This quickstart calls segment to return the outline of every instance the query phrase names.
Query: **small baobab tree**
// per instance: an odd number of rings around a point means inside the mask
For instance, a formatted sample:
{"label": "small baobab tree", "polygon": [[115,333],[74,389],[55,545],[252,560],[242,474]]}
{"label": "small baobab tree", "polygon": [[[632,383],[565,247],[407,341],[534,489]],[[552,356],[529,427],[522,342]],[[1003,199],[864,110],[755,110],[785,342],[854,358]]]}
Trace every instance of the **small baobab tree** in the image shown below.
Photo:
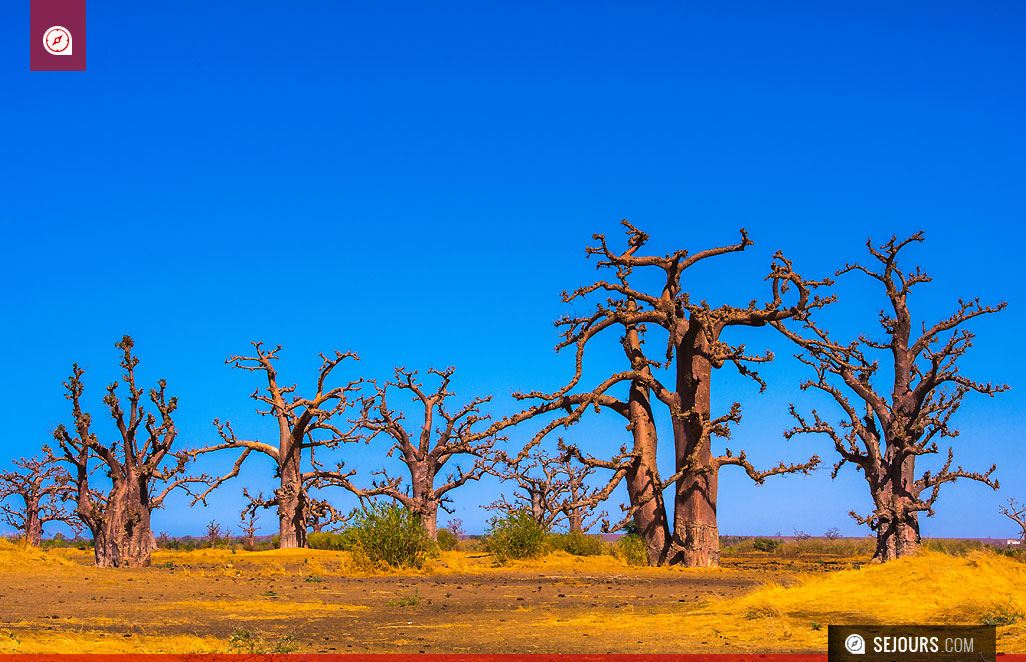
{"label": "small baobab tree", "polygon": [[213,520],[212,520],[207,524],[206,533],[211,548],[215,548],[218,539],[227,535],[228,531],[222,528],[220,524]]}
{"label": "small baobab tree", "polygon": [[586,481],[595,472],[594,468],[574,461],[572,454],[565,452],[554,456],[535,448],[527,456],[513,459],[501,453],[501,462],[492,470],[493,474],[505,481],[517,484],[510,496],[504,495],[484,508],[507,513],[522,511],[530,512],[535,521],[546,531],[562,524],[571,532],[583,532],[591,528],[605,513],[592,514],[594,507],[608,496],[608,492],[589,487]]}
{"label": "small baobab tree", "polygon": [[11,502],[0,504],[0,510],[7,524],[22,532],[24,539],[34,547],[40,544],[44,526],[50,522],[62,522],[72,527],[78,533],[83,526],[76,515],[65,508],[64,502],[75,494],[70,474],[60,464],[58,459],[48,450],[41,459],[34,458],[23,458],[12,461],[15,469],[0,472],[0,502],[13,497],[20,500],[21,504]]}
{"label": "small baobab tree", "polygon": [[1008,506],[1003,506],[999,508],[999,512],[1009,518],[1019,526],[1020,530],[1018,535],[1020,540],[1026,542],[1026,505],[1021,504],[1011,497],[1008,502]]}
{"label": "small baobab tree", "polygon": [[234,368],[263,373],[267,386],[262,392],[259,388],[250,396],[267,409],[257,408],[257,414],[275,419],[277,440],[270,442],[238,438],[230,422],[215,419],[214,423],[223,443],[187,451],[189,457],[222,450],[241,450],[232,469],[224,475],[211,481],[209,488],[197,497],[193,503],[204,501],[210,493],[226,481],[237,476],[242,465],[252,453],[262,454],[273,460],[279,485],[271,499],[261,500],[260,507],[277,507],[281,548],[306,547],[310,500],[307,488],[315,477],[332,478],[332,472],[307,470],[314,449],[336,448],[342,443],[353,440],[352,433],[337,427],[335,421],[353,404],[349,397],[360,388],[360,379],[330,389],[326,383],[336,367],[346,358],[359,359],[354,352],[336,352],[330,359],[321,354],[322,364],[318,372],[315,391],[308,397],[295,396],[298,385],[285,386],[280,383],[275,365],[281,345],[267,351],[260,342],[254,342],[255,356],[233,355],[224,362]]}
{"label": "small baobab tree", "polygon": [[1003,310],[1004,302],[992,307],[981,304],[979,299],[961,300],[954,314],[930,326],[923,322],[918,337],[913,337],[916,325],[909,309],[908,297],[911,289],[932,279],[918,267],[906,273],[898,264],[899,253],[910,244],[924,241],[922,231],[902,241],[894,237],[880,248],[866,242],[876,266],[872,268],[857,264],[846,264],[836,275],[860,272],[875,280],[884,290],[888,307],[878,315],[884,336],[879,340],[863,335],[848,343],[835,341],[815,319],[806,319],[802,330],[775,321],[773,325],[805,351],[797,357],[813,371],[814,377],[801,384],[801,390],[815,389],[828,395],[844,414],[837,427],[812,410],[811,415],[801,414],[791,405],[791,413],[798,423],[785,436],[807,433],[828,435],[840,457],[832,472],[835,477],[842,466],[849,463],[864,474],[873,500],[873,511],[865,516],[850,513],[859,523],[868,525],[876,534],[875,562],[889,561],[915,552],[921,547],[919,513],[933,514],[941,486],[959,479],[970,479],[998,489],[998,481],[990,479],[995,466],[982,473],[952,467],[953,451],[949,446],[946,462],[937,470],[915,475],[918,457],[939,453],[938,438],[954,438],[959,433],[948,424],[970,391],[991,396],[1009,387],[976,382],[960,374],[958,360],[970,349],[974,335],[960,326],[973,318]]}
{"label": "small baobab tree", "polygon": [[[624,526],[640,513],[645,519],[635,523],[646,538],[650,560],[695,567],[716,566],[719,559],[717,509],[719,468],[738,465],[759,484],[769,476],[808,471],[818,464],[818,457],[799,464],[784,464],[765,470],[756,470],[743,453],[712,454],[712,437],[729,435],[729,426],[740,422],[741,408],[737,402],[724,415],[712,416],[712,372],[728,364],[766,388],[751,365],[772,360],[772,354],[748,355],[744,345],[725,342],[723,333],[733,327],[758,327],[792,317],[802,317],[826,302],[810,295],[811,289],[824,283],[804,280],[780,253],[775,254],[769,275],[771,298],[762,305],[712,307],[704,301],[693,301],[683,278],[688,269],[702,260],[744,250],[753,243],[742,229],[740,243],[691,254],[684,249],[662,256],[639,255],[639,250],[648,242],[649,236],[626,221],[627,247],[621,252],[613,252],[603,235],[595,234],[598,245],[586,248],[587,254],[599,257],[598,268],[613,269],[614,276],[562,295],[568,305],[600,292],[608,297],[588,315],[569,315],[556,322],[565,332],[556,349],[575,348],[575,373],[566,385],[554,393],[534,392],[516,394],[519,398],[566,404],[568,411],[563,424],[576,422],[589,406],[604,407],[623,416],[634,438],[633,448],[622,451],[617,461],[605,464],[614,471],[613,482],[626,477],[630,502],[626,518],[609,530]],[[608,378],[591,391],[571,393],[582,380],[584,355],[592,340],[608,329],[619,329],[630,367]],[[662,480],[655,469],[657,442],[652,409],[657,403],[668,409],[674,441],[675,472]],[[659,328],[666,333],[665,360],[654,360],[645,353],[643,337],[650,328]],[[671,535],[665,513],[658,512],[661,491],[671,484],[675,485]],[[631,281],[636,270],[653,273],[662,286],[649,291],[636,288]],[[610,388],[627,383],[630,389],[626,399],[613,397]],[[797,293],[796,301],[787,306],[782,298],[792,287]],[[669,380],[659,380],[655,368],[671,369]]]}
{"label": "small baobab tree", "polygon": [[[449,493],[472,480],[479,480],[497,462],[492,449],[498,439],[493,428],[477,431],[476,427],[490,418],[480,413],[480,405],[489,401],[491,397],[478,397],[454,411],[447,406],[447,400],[455,395],[449,389],[454,368],[450,367],[443,371],[431,369],[427,372],[437,378],[439,385],[432,391],[417,380],[417,372],[396,367],[394,381],[388,382],[365,400],[362,417],[357,423],[368,443],[381,434],[393,443],[386,455],[392,457],[396,452],[410,475],[406,486],[402,477],[389,475],[384,468],[371,475],[377,476],[370,487],[358,487],[349,480],[352,473],[343,474],[341,464],[333,475],[325,474],[320,484],[341,486],[362,499],[378,496],[386,496],[402,504],[410,513],[418,516],[431,539],[436,539],[438,509],[448,510]],[[419,415],[413,427],[407,427],[405,413],[390,406],[388,399],[389,391],[410,394]],[[473,458],[472,466],[465,468],[457,462],[460,456]],[[443,476],[443,472],[448,466],[452,469]]]}
{"label": "small baobab tree", "polygon": [[243,536],[244,544],[246,549],[252,551],[255,545],[255,536],[257,528],[257,521],[259,518],[256,508],[247,507],[240,513],[240,530]]}
{"label": "small baobab tree", "polygon": [[[82,407],[84,370],[74,363],[72,374],[64,385],[72,405],[73,426],[71,431],[62,424],[57,426],[54,436],[63,455],[62,460],[72,465],[71,481],[75,488],[76,515],[93,534],[95,561],[99,567],[140,567],[149,565],[151,552],[157,547],[150,524],[152,510],[161,507],[169,492],[180,487],[189,492],[189,484],[203,481],[206,477],[190,477],[185,474],[188,457],[171,451],[178,433],[172,416],[177,407],[177,399],[166,395],[166,381],[158,380],[158,388],[149,390],[149,399],[156,413],[146,410],[143,403],[143,391],[137,387],[135,369],[140,361],[131,353],[135,342],[127,335],[115,346],[122,351],[123,380],[127,391],[127,410],[119,390],[120,384],[116,381],[109,386],[103,400],[116,426],[117,436],[109,443],[101,442],[92,429],[93,419]],[[101,466],[109,479],[109,490],[93,484],[91,476]]]}

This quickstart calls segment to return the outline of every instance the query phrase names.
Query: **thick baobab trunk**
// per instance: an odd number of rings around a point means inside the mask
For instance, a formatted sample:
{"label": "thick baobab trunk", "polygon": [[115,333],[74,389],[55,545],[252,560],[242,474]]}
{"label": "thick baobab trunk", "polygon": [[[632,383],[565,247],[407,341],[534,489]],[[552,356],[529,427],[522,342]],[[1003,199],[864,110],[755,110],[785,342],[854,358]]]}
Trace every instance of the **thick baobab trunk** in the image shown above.
{"label": "thick baobab trunk", "polygon": [[677,348],[677,391],[680,397],[680,415],[674,417],[672,422],[675,444],[676,468],[688,467],[676,483],[674,515],[673,550],[670,562],[688,567],[717,567],[719,563],[719,545],[716,506],[717,500],[718,467],[715,466],[705,425],[710,420],[711,402],[711,366],[705,355],[708,350],[707,341],[700,325],[693,321],[686,335]]}
{"label": "thick baobab trunk", "polygon": [[118,480],[103,513],[103,519],[94,538],[94,554],[97,567],[149,567],[150,556],[156,545],[150,526],[150,515],[149,498],[145,479],[136,476],[125,480]]}
{"label": "thick baobab trunk", "polygon": [[279,548],[284,549],[305,548],[307,544],[306,515],[307,499],[302,483],[299,448],[294,448],[295,452],[286,452],[280,466],[280,487],[275,493],[278,504],[279,530]]}
{"label": "thick baobab trunk", "polygon": [[921,548],[921,539],[917,511],[910,509],[916,499],[909,489],[914,483],[915,456],[895,451],[896,446],[889,443],[885,456],[885,466],[889,467],[885,477],[878,485],[878,493],[874,495],[877,521],[877,545],[872,562],[879,563],[893,560],[917,553]]}
{"label": "thick baobab trunk", "polygon": [[906,512],[892,517],[882,517],[878,519],[877,532],[877,543],[876,550],[872,559],[874,563],[882,563],[914,554],[921,550],[921,541],[917,512]]}
{"label": "thick baobab trunk", "polygon": [[418,516],[425,531],[431,540],[437,540],[437,524],[438,502],[433,496],[434,473],[426,462],[413,461],[408,463],[411,476],[411,498],[404,503],[411,514]]}
{"label": "thick baobab trunk", "polygon": [[421,519],[421,522],[429,538],[434,541],[437,541],[437,521],[438,507],[437,503],[427,501],[417,512]]}
{"label": "thick baobab trunk", "polygon": [[28,544],[38,547],[41,543],[42,529],[42,524],[38,504],[27,504],[25,514],[25,538]]}
{"label": "thick baobab trunk", "polygon": [[534,520],[544,527],[545,525],[545,510],[543,488],[540,486],[532,484],[529,489],[529,494],[531,501],[531,513]]}
{"label": "thick baobab trunk", "polygon": [[635,451],[641,453],[625,475],[630,505],[637,508],[633,517],[638,533],[645,542],[649,564],[655,566],[665,564],[670,547],[670,533],[662,494],[658,489],[658,477],[656,461],[657,449],[657,437],[650,407],[648,390],[636,382],[632,382],[628,405]]}

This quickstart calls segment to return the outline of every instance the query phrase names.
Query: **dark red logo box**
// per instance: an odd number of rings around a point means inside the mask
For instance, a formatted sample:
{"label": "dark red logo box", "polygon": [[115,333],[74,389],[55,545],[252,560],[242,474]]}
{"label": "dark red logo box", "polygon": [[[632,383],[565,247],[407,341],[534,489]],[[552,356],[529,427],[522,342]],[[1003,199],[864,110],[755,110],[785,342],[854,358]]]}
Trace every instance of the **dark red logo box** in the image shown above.
{"label": "dark red logo box", "polygon": [[29,33],[30,71],[86,71],[86,0],[31,0]]}

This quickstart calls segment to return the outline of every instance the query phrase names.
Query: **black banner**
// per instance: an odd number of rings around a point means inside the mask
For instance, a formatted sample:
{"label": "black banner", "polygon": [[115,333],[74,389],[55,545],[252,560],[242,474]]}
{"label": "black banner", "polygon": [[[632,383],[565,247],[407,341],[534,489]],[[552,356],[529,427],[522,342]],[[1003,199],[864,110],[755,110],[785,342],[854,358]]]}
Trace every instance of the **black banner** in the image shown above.
{"label": "black banner", "polygon": [[942,626],[897,625],[893,626],[871,625],[860,626],[856,625],[835,626],[831,624],[828,628],[828,662],[996,662],[996,631],[994,626]]}

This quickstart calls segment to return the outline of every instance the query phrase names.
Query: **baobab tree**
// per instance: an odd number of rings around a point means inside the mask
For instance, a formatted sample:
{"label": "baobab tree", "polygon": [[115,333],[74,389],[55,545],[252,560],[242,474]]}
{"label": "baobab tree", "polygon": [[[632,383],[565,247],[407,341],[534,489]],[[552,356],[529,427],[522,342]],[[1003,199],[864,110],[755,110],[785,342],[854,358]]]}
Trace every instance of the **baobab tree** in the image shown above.
{"label": "baobab tree", "polygon": [[[437,535],[437,515],[440,508],[448,512],[449,493],[472,480],[479,480],[496,462],[492,449],[498,439],[493,426],[480,432],[474,429],[490,417],[481,414],[480,405],[489,401],[491,397],[478,397],[454,411],[447,406],[447,400],[455,395],[449,390],[454,367],[441,371],[432,368],[427,373],[436,377],[439,385],[432,391],[417,379],[417,372],[396,367],[394,380],[379,388],[374,384],[376,392],[365,400],[362,416],[357,424],[368,443],[379,435],[384,435],[392,444],[386,455],[391,457],[397,452],[409,475],[408,482],[399,476],[389,476],[384,468],[371,474],[377,476],[370,487],[358,487],[349,480],[351,473],[343,474],[341,464],[333,475],[325,474],[321,479],[320,484],[341,486],[362,499],[378,496],[386,496],[400,503],[411,513],[419,517],[429,537],[434,540]],[[389,405],[388,399],[389,391],[411,394],[419,415],[414,427],[407,427],[405,414]],[[442,478],[442,473],[449,463],[460,456],[473,458],[473,463],[468,469],[458,464]]]}
{"label": "baobab tree", "polygon": [[[694,302],[681,279],[688,268],[703,260],[743,250],[753,243],[742,229],[740,243],[690,254],[684,249],[662,256],[642,256],[637,253],[648,241],[649,236],[625,221],[627,248],[618,254],[609,248],[604,235],[593,235],[599,245],[586,248],[587,255],[599,256],[598,268],[613,268],[616,277],[563,293],[563,301],[570,304],[599,292],[609,297],[586,316],[569,315],[556,322],[566,330],[556,349],[575,348],[575,374],[566,385],[554,393],[534,392],[516,394],[520,398],[564,403],[569,410],[562,423],[573,423],[591,405],[612,409],[626,418],[634,437],[634,447],[608,466],[614,470],[613,482],[632,472],[628,485],[631,502],[627,517],[616,526],[624,526],[635,514],[649,509],[649,520],[637,524],[651,535],[650,558],[664,558],[670,563],[703,568],[718,565],[719,547],[716,511],[719,468],[740,465],[755,482],[762,483],[768,476],[809,471],[819,462],[816,457],[799,464],[783,464],[767,470],[756,470],[743,453],[712,455],[711,437],[729,435],[729,426],[740,421],[741,407],[736,402],[725,415],[711,416],[711,380],[713,371],[728,364],[766,388],[751,364],[770,361],[773,354],[747,355],[744,345],[731,345],[722,339],[723,332],[734,326],[758,327],[792,317],[801,317],[827,301],[810,295],[811,289],[824,283],[804,280],[780,253],[775,254],[767,280],[771,282],[771,298],[761,306],[754,301],[743,307],[724,305],[714,308],[704,301]],[[572,401],[566,399],[582,380],[584,355],[591,340],[609,328],[620,328],[630,366]],[[654,459],[657,440],[652,418],[652,405],[658,401],[669,410],[674,440],[675,474],[659,481]],[[675,483],[672,537],[665,551],[658,550],[659,537],[663,532],[657,497],[671,482]],[[649,327],[661,327],[667,334],[665,362],[653,360],[645,353],[642,338]],[[635,270],[655,272],[662,286],[648,293],[632,286],[630,279]],[[608,391],[621,382],[631,385],[626,401],[615,398]],[[652,368],[672,368],[670,382],[663,383]],[[785,305],[782,297],[793,287],[798,293],[793,305]]]}
{"label": "baobab tree", "polygon": [[19,506],[12,502],[0,504],[0,509],[7,524],[22,532],[24,539],[32,546],[40,545],[44,527],[48,522],[62,522],[72,527],[78,533],[83,526],[74,513],[67,510],[63,502],[72,497],[74,492],[70,476],[51,451],[47,451],[42,458],[21,458],[11,462],[17,469],[0,472],[0,502],[12,497],[18,498],[22,502]]}
{"label": "baobab tree", "polygon": [[1017,524],[1020,529],[1019,536],[1019,540],[1026,541],[1026,506],[1017,502],[1014,498],[1010,498],[1007,506],[1003,506],[999,508],[999,512],[1007,517]]}
{"label": "baobab tree", "polygon": [[[887,308],[878,314],[884,337],[879,341],[863,335],[848,343],[835,341],[813,318],[806,319],[803,332],[774,320],[773,325],[805,351],[797,357],[814,372],[814,378],[801,383],[802,390],[815,389],[827,394],[844,414],[837,427],[823,419],[815,409],[807,416],[790,407],[797,424],[785,436],[806,433],[827,434],[841,458],[833,468],[833,477],[847,463],[864,473],[873,501],[873,511],[865,516],[850,513],[861,524],[867,524],[878,536],[874,562],[889,561],[916,552],[921,546],[918,514],[932,515],[942,485],[961,479],[975,480],[997,489],[998,482],[990,478],[996,466],[982,473],[952,467],[953,451],[949,446],[946,461],[939,470],[916,475],[916,458],[940,452],[937,439],[957,437],[958,432],[948,424],[970,391],[992,396],[1008,386],[976,382],[960,374],[957,362],[971,346],[974,335],[960,326],[973,318],[1003,310],[1005,303],[986,307],[978,299],[960,300],[954,314],[930,326],[923,322],[918,337],[913,338],[914,323],[907,300],[912,288],[932,279],[919,267],[907,272],[898,265],[899,252],[909,244],[923,242],[923,232],[919,232],[900,242],[896,237],[877,248],[869,240],[866,245],[877,266],[846,264],[836,275],[860,272],[878,282],[886,294]],[[878,377],[889,384],[876,384]]]}
{"label": "baobab tree", "polygon": [[563,523],[570,532],[583,532],[591,528],[604,513],[590,514],[596,504],[608,497],[606,493],[599,497],[601,490],[589,487],[585,481],[595,472],[594,468],[575,462],[572,456],[565,452],[555,456],[536,449],[517,463],[502,453],[500,463],[490,472],[503,480],[515,483],[516,487],[510,497],[512,501],[504,495],[484,508],[509,513],[526,510],[543,529],[548,530]]}
{"label": "baobab tree", "polygon": [[246,507],[240,514],[240,530],[243,535],[245,549],[252,551],[255,545],[255,535],[257,528],[257,522],[259,516],[255,508]]}
{"label": "baobab tree", "polygon": [[330,359],[321,354],[322,364],[318,372],[316,389],[310,397],[294,395],[299,385],[280,385],[275,365],[281,345],[267,351],[260,342],[254,342],[255,356],[232,355],[224,362],[234,368],[263,373],[268,386],[263,391],[256,389],[251,397],[268,409],[257,408],[257,414],[275,419],[277,441],[272,443],[238,438],[230,422],[214,419],[214,424],[223,442],[186,452],[189,457],[222,450],[241,450],[231,471],[211,482],[209,487],[192,502],[205,501],[210,492],[237,475],[244,462],[253,452],[267,456],[274,461],[279,485],[271,499],[261,501],[261,507],[277,507],[281,548],[306,547],[310,500],[307,489],[314,478],[342,478],[332,472],[303,469],[316,448],[334,448],[353,439],[352,431],[344,431],[334,423],[353,403],[349,396],[360,389],[360,379],[330,389],[326,384],[334,369],[346,358],[359,359],[354,352],[336,352]]}
{"label": "baobab tree", "polygon": [[228,534],[227,530],[222,528],[220,524],[213,520],[208,523],[206,530],[207,537],[211,548],[214,548],[218,539]]}
{"label": "baobab tree", "polygon": [[[172,415],[177,407],[177,399],[166,395],[166,381],[158,380],[158,388],[149,390],[149,399],[157,413],[145,410],[143,403],[143,391],[137,387],[135,369],[140,361],[131,353],[135,342],[127,335],[116,345],[122,352],[123,381],[128,390],[126,411],[117,380],[109,386],[103,399],[119,435],[109,443],[101,442],[92,429],[92,416],[82,409],[84,370],[74,363],[72,374],[64,384],[67,398],[72,402],[73,433],[62,424],[57,426],[54,436],[63,455],[62,460],[72,465],[71,480],[75,490],[76,515],[93,534],[95,562],[98,567],[140,567],[149,565],[151,552],[157,547],[150,524],[152,510],[161,507],[169,492],[180,487],[189,490],[189,485],[207,479],[185,475],[188,457],[170,452],[178,433]],[[99,467],[103,468],[111,484],[106,492],[92,483],[91,474]]]}

